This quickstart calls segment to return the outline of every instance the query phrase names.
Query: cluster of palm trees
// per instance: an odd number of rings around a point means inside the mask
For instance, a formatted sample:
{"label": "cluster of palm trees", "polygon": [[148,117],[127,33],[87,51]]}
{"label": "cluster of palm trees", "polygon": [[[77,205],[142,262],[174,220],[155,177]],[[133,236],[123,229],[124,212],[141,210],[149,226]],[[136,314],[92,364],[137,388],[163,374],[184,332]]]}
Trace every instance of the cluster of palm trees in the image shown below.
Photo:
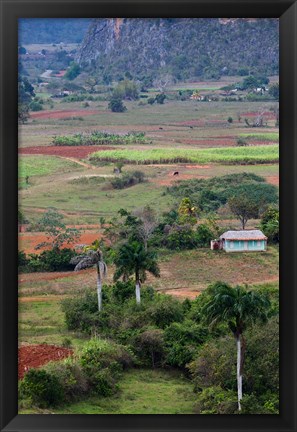
{"label": "cluster of palm trees", "polygon": [[[160,270],[157,262],[157,258],[155,253],[146,249],[145,246],[137,241],[133,241],[122,245],[119,249],[114,262],[116,266],[116,270],[114,274],[114,281],[118,280],[122,277],[124,281],[127,281],[133,274],[135,278],[135,287],[136,303],[141,304],[141,296],[140,292],[141,284],[146,280],[146,271],[156,277],[160,277]],[[97,271],[97,284],[98,306],[99,313],[102,309],[102,285],[103,279],[107,274],[107,266],[103,259],[103,253],[98,242],[94,242],[92,246],[85,248],[84,253],[73,258],[72,257],[71,264],[75,265],[74,271],[78,271],[87,268],[96,267]]]}

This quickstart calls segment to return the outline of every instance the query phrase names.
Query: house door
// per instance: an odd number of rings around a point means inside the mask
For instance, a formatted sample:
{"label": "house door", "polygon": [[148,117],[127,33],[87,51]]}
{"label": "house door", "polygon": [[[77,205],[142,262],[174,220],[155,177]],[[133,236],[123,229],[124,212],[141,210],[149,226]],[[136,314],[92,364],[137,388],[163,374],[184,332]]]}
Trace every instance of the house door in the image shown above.
{"label": "house door", "polygon": [[244,241],[244,250],[248,250],[248,241]]}

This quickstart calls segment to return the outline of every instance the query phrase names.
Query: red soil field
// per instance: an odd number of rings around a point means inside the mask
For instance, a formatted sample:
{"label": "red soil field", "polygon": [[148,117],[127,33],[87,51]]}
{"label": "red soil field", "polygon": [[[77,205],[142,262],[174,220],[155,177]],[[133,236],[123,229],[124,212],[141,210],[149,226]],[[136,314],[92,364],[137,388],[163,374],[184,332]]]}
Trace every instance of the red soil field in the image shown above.
{"label": "red soil field", "polygon": [[[243,118],[247,117],[247,118],[251,117],[255,117],[260,113],[256,112],[245,112],[247,113],[242,113],[240,114],[241,118]],[[263,115],[264,115],[266,119],[275,119],[275,115],[270,111],[266,112],[264,112]]]}
{"label": "red soil field", "polygon": [[[24,251],[26,254],[31,253],[38,254],[45,250],[50,249],[50,246],[42,248],[39,251],[34,248],[39,244],[45,241],[48,241],[46,236],[42,233],[24,232],[26,233],[19,233],[19,249]],[[63,247],[67,248],[71,248],[78,244],[84,244],[88,245],[98,238],[102,237],[101,233],[95,232],[86,232],[82,233],[78,240],[71,244],[64,244]]]}
{"label": "red soil field", "polygon": [[85,116],[98,114],[106,111],[98,110],[68,110],[48,111],[44,110],[44,111],[30,113],[30,118],[35,119],[58,119],[70,117],[81,117]]}
{"label": "red soil field", "polygon": [[42,344],[40,345],[35,345],[21,346],[18,350],[18,378],[22,379],[27,371],[31,368],[35,368],[43,365],[51,361],[56,361],[61,360],[70,356],[73,354],[73,350],[53,345]]}
{"label": "red soil field", "polygon": [[31,154],[51,155],[65,157],[74,157],[80,159],[86,158],[89,154],[98,151],[109,150],[113,150],[115,147],[103,146],[36,146],[34,147],[20,148],[19,151],[20,154]]}

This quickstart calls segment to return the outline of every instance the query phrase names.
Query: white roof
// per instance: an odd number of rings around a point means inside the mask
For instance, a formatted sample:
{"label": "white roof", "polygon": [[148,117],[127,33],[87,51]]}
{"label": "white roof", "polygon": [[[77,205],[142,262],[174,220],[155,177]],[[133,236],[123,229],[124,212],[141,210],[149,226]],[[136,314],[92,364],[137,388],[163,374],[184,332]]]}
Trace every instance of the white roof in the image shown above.
{"label": "white roof", "polygon": [[227,231],[220,236],[220,239],[231,240],[267,240],[267,237],[259,230],[242,230],[238,231]]}

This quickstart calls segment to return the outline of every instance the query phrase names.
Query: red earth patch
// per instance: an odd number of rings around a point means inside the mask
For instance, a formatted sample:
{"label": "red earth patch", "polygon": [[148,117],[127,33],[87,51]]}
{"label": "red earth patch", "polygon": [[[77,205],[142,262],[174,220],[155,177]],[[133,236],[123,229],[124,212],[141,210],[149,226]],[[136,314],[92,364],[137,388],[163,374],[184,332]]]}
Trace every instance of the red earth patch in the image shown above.
{"label": "red earth patch", "polygon": [[73,354],[73,350],[53,345],[42,344],[40,345],[35,345],[21,346],[18,350],[18,378],[22,379],[27,371],[30,369],[39,367],[51,361],[56,361],[61,360],[70,356]]}
{"label": "red earth patch", "polygon": [[100,110],[60,110],[58,111],[42,111],[30,113],[30,117],[33,119],[38,119],[36,118],[45,119],[58,119],[70,117],[79,117],[93,115],[99,114],[106,111]]}
{"label": "red earth patch", "polygon": [[51,155],[65,157],[74,157],[80,159],[84,159],[90,154],[97,151],[110,150],[116,149],[114,147],[106,146],[36,146],[32,147],[20,148],[19,151],[20,154],[30,154]]}

